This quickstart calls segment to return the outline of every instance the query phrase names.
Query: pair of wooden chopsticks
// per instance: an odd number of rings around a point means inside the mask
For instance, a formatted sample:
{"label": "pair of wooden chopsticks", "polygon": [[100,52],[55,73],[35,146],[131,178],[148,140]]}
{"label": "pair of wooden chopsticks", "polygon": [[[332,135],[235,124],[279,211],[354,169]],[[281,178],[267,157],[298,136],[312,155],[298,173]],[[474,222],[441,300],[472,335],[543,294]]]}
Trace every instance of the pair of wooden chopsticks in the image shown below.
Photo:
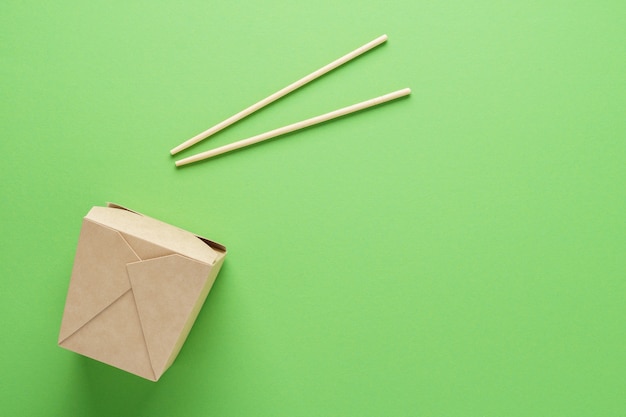
{"label": "pair of wooden chopsticks", "polygon": [[[179,160],[175,162],[176,166],[180,166],[199,161],[250,145],[281,135],[351,113],[408,95],[412,92],[408,87],[387,94],[308,119],[279,128],[242,140]],[[223,129],[313,80],[325,74],[369,50],[387,41],[387,34],[379,37],[321,68],[293,83],[221,122],[207,130],[193,137],[169,151],[173,155],[193,145]]]}

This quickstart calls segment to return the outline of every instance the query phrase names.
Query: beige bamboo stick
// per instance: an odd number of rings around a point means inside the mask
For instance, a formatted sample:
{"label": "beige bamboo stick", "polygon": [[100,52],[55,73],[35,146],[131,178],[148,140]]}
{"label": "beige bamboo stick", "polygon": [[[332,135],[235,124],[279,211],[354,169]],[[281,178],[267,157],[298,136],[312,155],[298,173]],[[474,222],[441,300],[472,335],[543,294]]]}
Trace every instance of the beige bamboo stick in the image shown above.
{"label": "beige bamboo stick", "polygon": [[396,99],[410,94],[411,90],[408,87],[388,94],[355,104],[321,115],[298,122],[279,128],[236,142],[201,153],[179,160],[175,162],[176,166],[181,166],[202,160],[257,143],[272,138],[317,124],[345,115]]}
{"label": "beige bamboo stick", "polygon": [[193,137],[172,149],[170,152],[173,155],[193,145],[227,127],[232,124],[265,106],[271,103],[315,79],[325,74],[371,49],[383,43],[388,39],[387,35],[383,35],[330,63],[323,67],[300,79],[269,96],[232,116],[203,132]]}

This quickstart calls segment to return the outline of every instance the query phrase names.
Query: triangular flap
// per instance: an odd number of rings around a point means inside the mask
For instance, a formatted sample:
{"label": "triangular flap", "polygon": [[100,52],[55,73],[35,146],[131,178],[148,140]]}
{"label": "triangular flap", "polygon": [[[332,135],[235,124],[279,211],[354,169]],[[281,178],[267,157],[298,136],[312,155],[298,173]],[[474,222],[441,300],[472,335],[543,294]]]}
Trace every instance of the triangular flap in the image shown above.
{"label": "triangular flap", "polygon": [[121,233],[122,236],[141,260],[146,260],[154,258],[161,257],[173,254],[171,250],[147,241],[143,239],[125,233]]}
{"label": "triangular flap", "polygon": [[177,353],[176,347],[181,339],[187,335],[184,331],[186,324],[197,304],[205,301],[201,296],[208,279],[211,268],[210,266],[179,255],[172,255],[130,264],[127,267],[151,362],[157,380],[171,362],[171,356]]}
{"label": "triangular flap", "polygon": [[214,249],[192,233],[152,218],[123,208],[109,207],[92,207],[86,218],[110,227],[126,234],[134,236],[188,257],[209,264],[213,264],[218,255]]}
{"label": "triangular flap", "polygon": [[59,338],[59,343],[72,334],[131,288],[127,274],[126,263],[135,262],[139,260],[133,251],[118,232],[85,219],[82,226],[63,316]]}
{"label": "triangular flap", "polygon": [[[226,247],[219,243],[201,236],[195,234],[195,236],[213,249],[219,252],[226,252]],[[112,208],[129,211],[130,212],[142,216],[146,216],[143,214],[113,202],[108,202],[107,205],[108,208]]]}
{"label": "triangular flap", "polygon": [[127,290],[121,297],[84,326],[61,343],[60,346],[91,358],[124,370],[153,381],[157,379],[154,374],[148,354],[132,292]]}

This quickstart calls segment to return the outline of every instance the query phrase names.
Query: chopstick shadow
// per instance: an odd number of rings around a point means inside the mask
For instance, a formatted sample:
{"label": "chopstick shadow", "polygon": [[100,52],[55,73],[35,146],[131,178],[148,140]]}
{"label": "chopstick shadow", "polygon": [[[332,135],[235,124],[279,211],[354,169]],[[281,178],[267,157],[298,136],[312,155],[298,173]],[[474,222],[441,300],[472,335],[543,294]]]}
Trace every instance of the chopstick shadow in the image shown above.
{"label": "chopstick shadow", "polygon": [[203,160],[179,167],[176,168],[180,169],[196,165],[226,158],[230,155],[237,153],[281,139],[290,137],[304,131],[312,130],[313,129],[340,121],[346,118],[357,117],[359,115],[385,107],[394,103],[403,101],[409,99],[410,95],[408,95],[370,107],[325,121],[326,122],[319,123],[281,135],[244,147],[237,149]]}

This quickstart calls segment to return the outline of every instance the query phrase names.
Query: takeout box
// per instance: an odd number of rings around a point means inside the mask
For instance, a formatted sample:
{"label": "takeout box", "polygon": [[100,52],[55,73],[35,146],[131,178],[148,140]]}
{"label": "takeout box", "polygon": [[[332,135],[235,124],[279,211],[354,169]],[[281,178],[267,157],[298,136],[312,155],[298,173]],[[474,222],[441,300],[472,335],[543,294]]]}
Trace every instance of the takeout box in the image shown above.
{"label": "takeout box", "polygon": [[58,343],[62,347],[156,382],[176,358],[212,286],[224,260],[226,249],[220,244],[114,204],[105,207],[93,207],[83,220],[63,316]]}

